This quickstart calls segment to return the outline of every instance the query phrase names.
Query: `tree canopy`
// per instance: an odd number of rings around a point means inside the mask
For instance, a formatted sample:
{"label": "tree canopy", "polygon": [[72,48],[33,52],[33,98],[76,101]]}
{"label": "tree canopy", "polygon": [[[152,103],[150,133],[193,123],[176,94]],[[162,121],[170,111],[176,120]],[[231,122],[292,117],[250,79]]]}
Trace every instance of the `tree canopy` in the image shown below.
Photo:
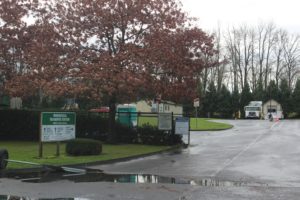
{"label": "tree canopy", "polygon": [[[198,28],[189,25],[190,20],[182,10],[180,3],[175,0],[160,0],[156,1],[146,0],[139,1],[133,0],[96,0],[92,1],[80,0],[62,0],[45,2],[33,1],[15,1],[2,2],[3,11],[0,17],[4,23],[1,27],[1,46],[4,46],[1,60],[11,63],[10,59],[14,58],[13,66],[5,64],[1,67],[1,83],[12,96],[25,96],[38,95],[41,103],[44,97],[50,96],[83,97],[93,99],[106,104],[113,104],[133,101],[140,98],[160,96],[165,99],[178,101],[194,98],[197,94],[197,81],[202,69],[214,65],[204,60],[204,55],[213,56],[216,52],[213,46],[213,38]],[[29,24],[24,18],[29,17],[33,18]],[[15,55],[7,55],[10,51]],[[15,39],[4,39],[10,37]]]}

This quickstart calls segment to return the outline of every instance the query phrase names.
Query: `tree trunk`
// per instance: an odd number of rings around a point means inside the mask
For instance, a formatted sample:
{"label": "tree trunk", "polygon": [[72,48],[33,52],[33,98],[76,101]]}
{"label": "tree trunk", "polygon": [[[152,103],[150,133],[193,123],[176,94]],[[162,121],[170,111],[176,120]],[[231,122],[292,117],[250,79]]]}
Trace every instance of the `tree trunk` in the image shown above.
{"label": "tree trunk", "polygon": [[44,95],[42,88],[40,86],[38,94],[39,96],[38,95],[39,98],[38,107],[41,108],[43,103]]}
{"label": "tree trunk", "polygon": [[116,114],[116,96],[114,95],[110,97],[109,104],[109,129],[108,142],[111,143],[117,143],[117,139],[116,126],[116,120],[115,122]]}

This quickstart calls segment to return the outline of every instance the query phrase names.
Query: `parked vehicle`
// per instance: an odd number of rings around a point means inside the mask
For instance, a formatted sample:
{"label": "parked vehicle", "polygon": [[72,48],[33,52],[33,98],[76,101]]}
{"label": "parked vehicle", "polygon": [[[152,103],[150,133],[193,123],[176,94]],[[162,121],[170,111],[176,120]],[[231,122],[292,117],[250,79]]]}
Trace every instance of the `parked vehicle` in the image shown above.
{"label": "parked vehicle", "polygon": [[253,119],[254,118],[261,119],[262,117],[262,101],[251,101],[248,105],[244,107],[245,113],[245,118],[249,118]]}

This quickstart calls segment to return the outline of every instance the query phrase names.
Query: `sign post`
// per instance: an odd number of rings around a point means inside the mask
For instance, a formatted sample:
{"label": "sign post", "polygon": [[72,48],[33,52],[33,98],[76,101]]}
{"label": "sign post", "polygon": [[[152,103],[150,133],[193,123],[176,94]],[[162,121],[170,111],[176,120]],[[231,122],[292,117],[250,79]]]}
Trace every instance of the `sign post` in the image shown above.
{"label": "sign post", "polygon": [[194,99],[194,105],[195,109],[196,113],[195,111],[196,119],[196,130],[198,127],[198,122],[197,124],[198,118],[198,108],[200,105],[200,100],[201,99],[198,98]]}
{"label": "sign post", "polygon": [[75,138],[76,115],[74,112],[42,112],[40,118],[40,138],[39,153],[39,157],[43,157],[43,143],[46,142],[56,142],[56,155],[59,156],[60,152],[59,142],[62,141],[73,139]]}

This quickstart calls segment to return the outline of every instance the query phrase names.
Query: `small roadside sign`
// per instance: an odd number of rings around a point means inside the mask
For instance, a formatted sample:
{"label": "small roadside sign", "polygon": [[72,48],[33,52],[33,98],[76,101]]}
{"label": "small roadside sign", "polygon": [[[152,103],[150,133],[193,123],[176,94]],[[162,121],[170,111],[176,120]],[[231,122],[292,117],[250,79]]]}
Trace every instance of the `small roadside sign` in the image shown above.
{"label": "small roadside sign", "polygon": [[56,142],[57,146],[56,151],[56,155],[59,156],[60,154],[60,147],[59,142],[68,140],[73,139],[75,138],[76,120],[76,114],[73,112],[41,112],[40,119],[40,131],[39,152],[39,157],[42,158],[43,156],[43,143],[46,142]]}
{"label": "small roadside sign", "polygon": [[201,99],[197,98],[195,99],[194,100],[194,107],[199,107],[200,105],[200,100]]}
{"label": "small roadside sign", "polygon": [[76,117],[74,112],[42,112],[41,115],[41,141],[44,142],[63,141],[73,139],[75,138],[75,131]]}
{"label": "small roadside sign", "polygon": [[184,135],[188,135],[189,133],[189,118],[185,117],[177,117],[176,119],[175,130],[175,134]]}
{"label": "small roadside sign", "polygon": [[159,113],[158,116],[158,129],[161,130],[172,130],[172,113]]}

